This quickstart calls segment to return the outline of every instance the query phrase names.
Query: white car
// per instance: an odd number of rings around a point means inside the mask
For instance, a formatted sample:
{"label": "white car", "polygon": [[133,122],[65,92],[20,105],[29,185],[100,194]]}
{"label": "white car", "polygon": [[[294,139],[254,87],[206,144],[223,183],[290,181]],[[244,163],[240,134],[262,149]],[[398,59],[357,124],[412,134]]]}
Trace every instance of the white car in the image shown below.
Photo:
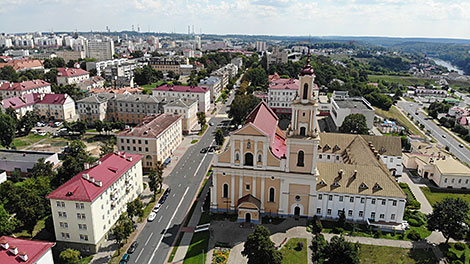
{"label": "white car", "polygon": [[148,217],[148,221],[150,222],[154,220],[156,217],[156,213],[155,212],[151,212]]}
{"label": "white car", "polygon": [[155,213],[158,213],[159,209],[160,211],[161,205],[162,204],[158,203],[157,204],[153,209],[152,211]]}

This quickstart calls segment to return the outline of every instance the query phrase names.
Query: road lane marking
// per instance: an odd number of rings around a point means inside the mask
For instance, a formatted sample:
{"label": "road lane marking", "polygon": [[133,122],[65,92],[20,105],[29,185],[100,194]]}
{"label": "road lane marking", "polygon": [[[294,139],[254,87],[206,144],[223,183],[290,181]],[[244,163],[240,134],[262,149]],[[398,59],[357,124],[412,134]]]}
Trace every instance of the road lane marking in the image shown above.
{"label": "road lane marking", "polygon": [[148,263],[151,263],[163,239],[165,234],[174,218],[186,195],[189,189],[187,186],[183,196],[180,201],[174,212],[165,229],[164,229],[165,231],[160,238],[160,239],[152,254],[150,259]]}
{"label": "road lane marking", "polygon": [[149,241],[153,234],[153,231],[147,240],[145,244],[145,247],[147,245]]}
{"label": "road lane marking", "polygon": [[144,250],[144,248],[142,248],[142,249],[138,255],[135,261],[135,263],[138,263],[138,259],[139,259]]}
{"label": "road lane marking", "polygon": [[169,205],[167,205],[165,209],[168,209]]}
{"label": "road lane marking", "polygon": [[173,197],[175,197],[176,193],[175,194],[174,192]]}
{"label": "road lane marking", "polygon": [[179,184],[178,187],[181,187],[181,184]]}
{"label": "road lane marking", "polygon": [[163,216],[162,215],[158,221],[159,222],[162,220]]}

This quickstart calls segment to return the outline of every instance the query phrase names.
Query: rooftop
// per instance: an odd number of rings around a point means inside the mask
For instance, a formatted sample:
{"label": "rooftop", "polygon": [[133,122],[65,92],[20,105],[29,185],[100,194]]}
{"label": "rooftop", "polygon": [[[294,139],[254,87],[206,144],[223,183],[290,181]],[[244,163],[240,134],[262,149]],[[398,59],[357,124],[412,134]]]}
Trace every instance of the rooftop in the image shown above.
{"label": "rooftop", "polygon": [[156,138],[164,131],[173,124],[179,120],[182,117],[178,115],[166,114],[160,114],[158,115],[154,115],[145,117],[143,122],[138,126],[133,128],[127,129],[121,132],[116,136],[120,137],[137,137],[152,138]]}
{"label": "rooftop", "polygon": [[47,159],[48,158],[53,155],[54,155],[58,154],[54,152],[44,152],[34,151],[18,150],[14,150],[0,149],[0,161],[4,160],[8,161],[17,162],[36,162],[41,158]]}
{"label": "rooftop", "polygon": [[57,68],[58,72],[58,77],[71,77],[83,75],[88,74],[90,73],[80,68]]}
{"label": "rooftop", "polygon": [[197,86],[182,86],[166,84],[164,85],[163,85],[153,89],[155,91],[165,91],[184,92],[203,93],[205,93],[209,91],[209,88],[205,87]]}
{"label": "rooftop", "polygon": [[365,102],[365,99],[361,98],[348,98],[346,99],[333,99],[340,108],[358,109],[365,110],[373,110],[373,109],[370,105]]}
{"label": "rooftop", "polygon": [[110,153],[100,159],[87,169],[81,172],[49,194],[46,198],[48,199],[69,200],[90,202],[94,200],[126,172],[141,160],[142,155],[132,154],[121,152],[117,152],[113,153]]}
{"label": "rooftop", "polygon": [[[55,243],[35,240],[29,240],[10,237],[6,236],[2,236],[0,239],[0,244],[2,245],[0,248],[0,263],[5,264],[15,264],[19,263],[24,264],[31,264],[36,263],[36,261],[46,253],[49,249],[55,245]],[[10,249],[16,247],[18,254],[16,255],[10,253]],[[20,258],[20,256],[25,254],[27,255],[27,260],[25,261]],[[4,246],[8,246],[9,248],[5,250]]]}
{"label": "rooftop", "polygon": [[299,87],[299,80],[297,79],[285,79],[282,78],[274,80],[269,84],[269,89],[272,90],[297,90]]}
{"label": "rooftop", "polygon": [[9,91],[24,91],[32,89],[46,86],[50,86],[50,83],[43,81],[38,79],[38,80],[25,81],[20,83],[15,83],[5,82],[0,85],[0,90]]}
{"label": "rooftop", "polygon": [[16,71],[22,70],[24,69],[39,68],[43,67],[43,63],[39,60],[19,59],[15,59],[17,60],[11,60],[5,63],[0,63],[0,68],[2,68],[6,66],[11,66]]}

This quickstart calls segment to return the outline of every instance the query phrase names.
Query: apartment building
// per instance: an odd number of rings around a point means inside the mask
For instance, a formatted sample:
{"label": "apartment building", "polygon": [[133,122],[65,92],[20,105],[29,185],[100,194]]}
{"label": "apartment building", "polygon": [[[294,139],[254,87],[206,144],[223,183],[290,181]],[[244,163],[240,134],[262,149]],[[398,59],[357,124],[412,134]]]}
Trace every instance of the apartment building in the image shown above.
{"label": "apartment building", "polygon": [[142,168],[151,168],[155,166],[158,160],[166,164],[171,160],[171,156],[174,151],[182,141],[182,117],[178,115],[164,114],[147,116],[139,126],[133,128],[127,129],[116,135],[118,150],[122,151],[126,151],[130,153],[138,153],[143,155]]}
{"label": "apartment building", "polygon": [[34,105],[34,109],[39,116],[44,120],[74,121],[78,119],[76,112],[74,100],[67,94],[40,94],[40,100]]}
{"label": "apartment building", "polygon": [[210,90],[210,94],[211,102],[215,102],[220,95],[221,95],[222,87],[222,81],[220,77],[216,76],[210,76],[200,81],[198,85],[202,87],[206,87]]}
{"label": "apartment building", "polygon": [[114,58],[113,57],[115,51],[114,44],[113,40],[109,39],[110,40],[102,40],[96,39],[98,40],[90,40],[86,42],[86,56],[89,58],[94,58],[98,61],[110,60]]}
{"label": "apartment building", "polygon": [[4,63],[0,63],[0,68],[2,68],[6,66],[11,66],[15,71],[19,72],[29,70],[39,70],[43,71],[45,69],[41,60],[20,59],[14,59]]}
{"label": "apartment building", "polygon": [[33,80],[31,81],[24,81],[19,83],[7,82],[0,83],[0,94],[3,99],[19,96],[27,94],[38,93],[52,93],[50,83],[40,80]]}
{"label": "apartment building", "polygon": [[73,248],[88,253],[96,253],[100,247],[106,240],[110,231],[122,213],[126,211],[127,203],[137,198],[143,191],[142,156],[123,152],[117,152],[108,154],[92,164],[86,164],[84,170],[59,187],[46,197],[50,201],[56,241],[59,248]]}
{"label": "apartment building", "polygon": [[166,101],[169,101],[163,107],[165,114],[171,114],[178,115],[182,116],[182,130],[183,134],[187,134],[191,132],[192,128],[198,123],[197,116],[197,99],[181,98],[174,98]]}
{"label": "apartment building", "polygon": [[365,98],[361,97],[349,97],[348,92],[344,92],[338,93],[338,91],[335,91],[330,99],[331,103],[331,110],[330,115],[332,118],[337,129],[341,127],[345,118],[351,114],[363,114],[366,118],[366,123],[368,128],[370,129],[373,127],[373,123],[375,114],[375,110],[371,105]]}
{"label": "apartment building", "polygon": [[23,239],[6,236],[2,236],[0,239],[0,263],[5,264],[16,264],[20,263],[31,264],[54,264],[53,255],[51,250],[55,243],[51,242],[35,240]]}
{"label": "apartment building", "polygon": [[107,115],[109,120],[116,121],[122,121],[128,124],[138,124],[142,122],[145,117],[163,112],[163,106],[160,98],[157,98],[151,95],[144,95],[125,94],[121,95],[116,95],[113,99],[108,101]]}
{"label": "apartment building", "polygon": [[90,78],[89,74],[90,73],[80,68],[57,68],[58,72],[57,79],[57,83],[60,85],[66,85],[77,84],[82,81],[87,80]]}
{"label": "apartment building", "polygon": [[187,98],[194,99],[198,99],[198,111],[207,113],[210,109],[211,103],[210,105],[211,100],[210,89],[206,87],[196,86],[197,87],[186,86],[182,86],[166,84],[153,89],[152,94],[155,96],[166,98],[171,97]]}
{"label": "apartment building", "polygon": [[106,119],[108,100],[116,96],[113,94],[101,93],[99,94],[94,94],[92,95],[77,101],[77,109],[80,120],[84,120],[90,123],[92,123],[96,120],[104,121]]}
{"label": "apartment building", "polygon": [[269,85],[268,90],[268,103],[272,110],[277,114],[291,114],[292,110],[292,102],[297,92],[299,83],[299,79],[275,78],[277,79],[272,79]]}
{"label": "apartment building", "polygon": [[180,65],[182,64],[180,61],[172,59],[164,58],[151,58],[148,64],[154,69],[158,71],[160,71],[164,73],[169,73],[167,72],[172,71],[176,74],[181,75],[181,69]]}

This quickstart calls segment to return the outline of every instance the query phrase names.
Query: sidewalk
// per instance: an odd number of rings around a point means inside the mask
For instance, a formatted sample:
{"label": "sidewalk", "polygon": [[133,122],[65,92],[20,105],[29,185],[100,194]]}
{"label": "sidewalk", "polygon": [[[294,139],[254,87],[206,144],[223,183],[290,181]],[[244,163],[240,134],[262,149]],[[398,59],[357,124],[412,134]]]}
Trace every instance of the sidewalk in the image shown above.
{"label": "sidewalk", "polygon": [[432,212],[432,207],[420,188],[420,186],[426,186],[414,183],[410,178],[407,172],[405,170],[402,175],[399,179],[399,181],[408,184],[412,192],[416,198],[421,204],[421,208],[418,210],[426,214],[428,214]]}

